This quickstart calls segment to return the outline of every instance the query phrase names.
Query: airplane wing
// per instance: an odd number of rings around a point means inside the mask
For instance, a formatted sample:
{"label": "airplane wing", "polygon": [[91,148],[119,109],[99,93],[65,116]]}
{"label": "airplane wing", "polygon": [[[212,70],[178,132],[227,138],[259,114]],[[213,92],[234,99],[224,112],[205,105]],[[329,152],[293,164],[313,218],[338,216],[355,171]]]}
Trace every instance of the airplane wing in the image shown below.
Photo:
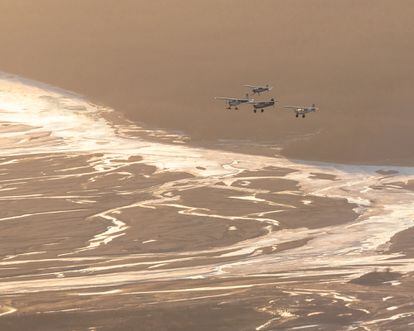
{"label": "airplane wing", "polygon": [[257,86],[247,85],[242,85],[245,87],[253,88],[257,88]]}
{"label": "airplane wing", "polygon": [[224,97],[215,97],[214,99],[218,100],[222,100],[231,101],[240,100],[236,98]]}
{"label": "airplane wing", "polygon": [[304,109],[302,107],[292,106],[284,106],[284,108],[288,109],[292,109],[297,110]]}

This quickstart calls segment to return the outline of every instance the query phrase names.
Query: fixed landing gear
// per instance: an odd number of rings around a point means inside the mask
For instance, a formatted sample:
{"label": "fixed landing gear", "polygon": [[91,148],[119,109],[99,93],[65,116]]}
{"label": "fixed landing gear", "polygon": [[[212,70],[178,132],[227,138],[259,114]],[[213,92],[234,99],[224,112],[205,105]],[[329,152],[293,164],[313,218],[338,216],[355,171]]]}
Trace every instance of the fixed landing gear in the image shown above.
{"label": "fixed landing gear", "polygon": [[[253,109],[254,113],[258,113],[257,112],[258,109],[255,108]],[[264,109],[260,109],[260,112],[263,113],[264,111]]]}

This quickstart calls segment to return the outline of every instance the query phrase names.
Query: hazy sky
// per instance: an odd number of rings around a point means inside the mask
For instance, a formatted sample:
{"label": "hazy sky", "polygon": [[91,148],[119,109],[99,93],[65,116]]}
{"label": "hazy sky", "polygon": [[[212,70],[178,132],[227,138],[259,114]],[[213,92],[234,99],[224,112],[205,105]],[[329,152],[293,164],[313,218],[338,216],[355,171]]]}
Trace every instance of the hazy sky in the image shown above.
{"label": "hazy sky", "polygon": [[[317,134],[309,140],[288,146],[287,154],[301,157],[364,161],[409,158],[412,137],[414,66],[413,67],[414,1],[363,0],[245,0],[170,0],[166,1],[98,0],[60,0],[14,1],[0,0],[0,40],[1,44],[0,69],[70,89],[124,112],[131,118],[154,126],[184,130],[196,139],[219,138],[277,139],[293,133]],[[246,107],[237,113],[224,111],[224,104],[212,100],[215,95],[242,96],[246,92],[242,84],[270,83],[276,87],[271,94],[283,104],[319,104],[321,112],[299,121],[292,114],[280,109],[255,115]]]}

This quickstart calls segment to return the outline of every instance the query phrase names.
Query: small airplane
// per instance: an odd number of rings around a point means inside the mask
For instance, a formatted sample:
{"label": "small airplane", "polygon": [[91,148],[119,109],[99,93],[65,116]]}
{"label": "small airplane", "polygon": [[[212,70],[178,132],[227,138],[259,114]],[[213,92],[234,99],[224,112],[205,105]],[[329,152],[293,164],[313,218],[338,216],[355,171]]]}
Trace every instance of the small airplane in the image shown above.
{"label": "small airplane", "polygon": [[292,109],[295,111],[296,115],[296,117],[302,116],[302,118],[305,118],[305,115],[308,113],[315,112],[320,109],[316,107],[315,104],[311,104],[313,105],[309,107],[305,107],[287,106],[283,107],[287,109]]}
{"label": "small airplane", "polygon": [[231,110],[233,106],[237,110],[238,110],[238,106],[241,104],[254,102],[254,100],[249,98],[249,94],[246,94],[246,98],[241,98],[223,97],[215,97],[216,100],[225,100],[227,105],[229,105],[225,108]]}
{"label": "small airplane", "polygon": [[253,93],[253,94],[257,94],[260,95],[260,93],[269,91],[273,89],[273,87],[271,87],[267,84],[264,86],[258,86],[248,85],[244,85],[244,87],[246,87],[250,88]]}
{"label": "small airplane", "polygon": [[265,108],[272,106],[274,107],[277,101],[272,98],[271,97],[270,101],[255,101],[253,100],[248,104],[252,104],[254,113],[256,113],[259,108],[263,114],[264,111],[264,107]]}

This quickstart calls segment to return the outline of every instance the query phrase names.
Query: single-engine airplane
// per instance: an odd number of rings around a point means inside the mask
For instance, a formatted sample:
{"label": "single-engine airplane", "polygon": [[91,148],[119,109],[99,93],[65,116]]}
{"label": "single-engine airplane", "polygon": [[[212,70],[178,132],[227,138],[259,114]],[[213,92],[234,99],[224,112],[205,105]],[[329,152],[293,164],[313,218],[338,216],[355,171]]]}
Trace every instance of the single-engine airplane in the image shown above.
{"label": "single-engine airplane", "polygon": [[305,118],[305,115],[308,113],[315,112],[320,109],[316,107],[315,104],[312,104],[312,106],[308,107],[287,106],[284,107],[284,108],[295,111],[296,117],[302,116],[302,118]]}
{"label": "single-engine airplane", "polygon": [[274,107],[277,101],[272,98],[271,97],[270,101],[254,101],[254,100],[248,103],[253,105],[253,110],[255,114],[259,108],[263,114],[264,111],[264,107],[265,108],[272,106]]}
{"label": "single-engine airplane", "polygon": [[253,93],[253,94],[257,94],[260,95],[260,93],[267,92],[273,89],[273,87],[272,87],[267,84],[264,86],[260,86],[248,85],[244,85],[244,87],[248,87]]}
{"label": "single-engine airplane", "polygon": [[254,102],[254,100],[249,98],[249,94],[246,94],[246,98],[241,98],[223,97],[215,97],[216,100],[225,100],[227,105],[226,109],[231,110],[233,106],[236,110],[238,110],[238,106],[241,104],[247,103]]}

